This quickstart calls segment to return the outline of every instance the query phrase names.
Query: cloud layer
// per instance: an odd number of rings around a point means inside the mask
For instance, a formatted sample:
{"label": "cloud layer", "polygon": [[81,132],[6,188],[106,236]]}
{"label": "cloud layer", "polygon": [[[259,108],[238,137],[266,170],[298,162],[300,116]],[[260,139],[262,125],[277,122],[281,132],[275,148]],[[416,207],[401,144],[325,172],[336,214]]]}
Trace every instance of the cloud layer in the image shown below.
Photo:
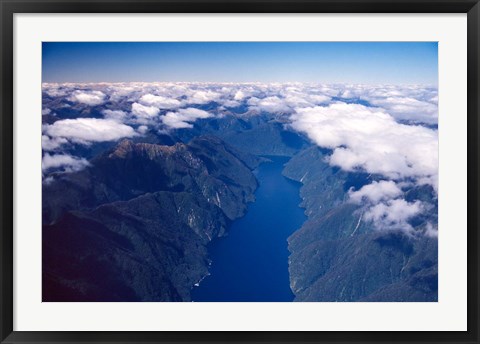
{"label": "cloud layer", "polygon": [[423,211],[423,205],[421,201],[408,202],[403,199],[394,199],[396,200],[391,200],[377,204],[368,209],[364,215],[364,220],[371,220],[377,228],[388,230],[401,230],[411,234],[413,228],[412,226],[408,221],[415,217]]}
{"label": "cloud layer", "polygon": [[[371,221],[377,229],[397,229],[410,233],[412,229],[410,221],[430,206],[426,200],[405,200],[407,190],[429,184],[435,192],[438,187],[438,92],[435,87],[414,85],[407,86],[385,85],[313,84],[291,83],[144,83],[136,83],[72,84],[43,84],[44,103],[42,113],[47,118],[43,126],[42,144],[44,152],[44,165],[47,170],[59,169],[73,171],[86,166],[86,161],[71,156],[65,148],[76,145],[90,145],[97,142],[114,141],[151,132],[170,133],[174,131],[191,129],[197,121],[215,117],[233,116],[242,117],[262,116],[270,121],[277,121],[309,138],[314,144],[331,150],[328,159],[329,164],[351,172],[366,172],[376,176],[372,183],[348,192],[348,201],[358,205],[362,212],[364,221]],[[424,232],[428,236],[436,236],[436,225],[429,223]],[[72,113],[76,111],[79,117],[72,119]]]}
{"label": "cloud layer", "polygon": [[354,189],[349,190],[349,197],[350,201],[357,204],[361,204],[365,202],[369,202],[375,204],[380,202],[386,200],[398,197],[402,194],[402,190],[398,187],[396,183],[392,181],[375,181],[372,183],[364,186],[357,191],[352,190]]}
{"label": "cloud layer", "polygon": [[184,128],[192,128],[193,126],[191,123],[196,121],[198,119],[203,119],[208,118],[213,116],[205,111],[194,108],[187,108],[185,109],[181,109],[176,112],[169,112],[161,117],[161,120],[167,127],[175,129]]}
{"label": "cloud layer", "polygon": [[333,150],[329,160],[331,165],[338,166],[347,171],[365,171],[371,173],[380,174],[391,179],[401,179],[410,178],[419,179],[430,178],[433,185],[438,169],[438,131],[421,126],[400,124],[393,117],[379,109],[366,107],[358,104],[335,103],[328,106],[298,109],[290,118],[292,128],[305,134],[319,146],[329,148]]}
{"label": "cloud layer", "polygon": [[160,96],[158,96],[150,94],[147,94],[142,96],[139,100],[139,102],[145,105],[149,106],[153,106],[159,109],[174,109],[180,107],[183,103],[176,99]]}
{"label": "cloud layer", "polygon": [[44,133],[51,138],[56,139],[62,138],[71,141],[84,144],[88,144],[92,142],[97,142],[114,141],[123,138],[136,136],[137,134],[133,128],[124,124],[120,123],[115,120],[108,119],[86,118],[79,118],[75,119],[68,119],[57,121],[51,125],[44,125]]}
{"label": "cloud layer", "polygon": [[92,91],[88,92],[80,91],[74,91],[69,99],[70,101],[85,104],[90,106],[94,106],[102,104],[105,102],[106,95],[103,92],[99,91]]}
{"label": "cloud layer", "polygon": [[71,172],[78,171],[88,166],[89,164],[87,160],[82,158],[79,158],[64,154],[57,154],[51,155],[47,153],[43,156],[42,161],[42,171],[46,171],[53,168],[57,169],[59,168],[63,169],[63,171],[67,172]]}

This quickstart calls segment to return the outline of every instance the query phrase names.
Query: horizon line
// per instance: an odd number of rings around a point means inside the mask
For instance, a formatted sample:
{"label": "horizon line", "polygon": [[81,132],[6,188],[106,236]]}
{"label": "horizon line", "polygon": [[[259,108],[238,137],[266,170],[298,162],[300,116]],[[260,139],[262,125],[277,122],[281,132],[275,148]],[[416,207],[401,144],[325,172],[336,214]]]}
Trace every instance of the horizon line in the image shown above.
{"label": "horizon line", "polygon": [[322,85],[345,85],[368,86],[421,86],[438,87],[438,83],[435,84],[431,83],[367,83],[345,82],[313,82],[291,81],[270,81],[266,82],[260,81],[244,81],[240,82],[228,81],[91,81],[87,82],[73,81],[64,81],[60,82],[56,81],[50,81],[46,82],[41,82],[42,86],[54,84],[61,85],[72,84],[77,85],[120,84],[225,84],[240,85],[263,84],[299,84]]}

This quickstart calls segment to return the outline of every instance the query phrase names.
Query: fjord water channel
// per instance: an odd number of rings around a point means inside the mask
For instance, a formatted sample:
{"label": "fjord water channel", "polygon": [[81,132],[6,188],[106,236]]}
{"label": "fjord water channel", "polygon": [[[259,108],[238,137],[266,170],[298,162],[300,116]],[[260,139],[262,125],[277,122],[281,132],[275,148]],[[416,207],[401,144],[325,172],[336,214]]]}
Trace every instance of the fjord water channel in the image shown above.
{"label": "fjord water channel", "polygon": [[247,214],[231,223],[227,236],[214,240],[209,246],[209,255],[212,262],[210,269],[210,275],[205,277],[192,291],[192,301],[199,302],[288,302],[293,300],[294,296],[290,288],[288,268],[288,258],[287,239],[292,233],[300,228],[305,220],[304,209],[300,208],[301,199],[299,195],[300,183],[290,180],[282,175],[282,171],[289,158],[283,157],[268,157],[271,161],[262,163],[255,172],[259,185],[255,193],[255,202],[248,204]]}

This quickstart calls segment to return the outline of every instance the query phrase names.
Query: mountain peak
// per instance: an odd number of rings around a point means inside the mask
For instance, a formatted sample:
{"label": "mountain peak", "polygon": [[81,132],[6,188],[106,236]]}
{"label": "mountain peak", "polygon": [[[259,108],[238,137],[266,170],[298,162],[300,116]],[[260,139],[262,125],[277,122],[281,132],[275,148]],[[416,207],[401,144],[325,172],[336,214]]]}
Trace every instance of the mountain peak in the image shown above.
{"label": "mountain peak", "polygon": [[179,149],[184,144],[178,143],[173,146],[160,145],[156,144],[146,143],[134,143],[132,140],[124,139],[118,144],[108,156],[110,158],[119,158],[123,159],[134,153],[147,156],[151,159],[155,159],[157,157],[171,154]]}

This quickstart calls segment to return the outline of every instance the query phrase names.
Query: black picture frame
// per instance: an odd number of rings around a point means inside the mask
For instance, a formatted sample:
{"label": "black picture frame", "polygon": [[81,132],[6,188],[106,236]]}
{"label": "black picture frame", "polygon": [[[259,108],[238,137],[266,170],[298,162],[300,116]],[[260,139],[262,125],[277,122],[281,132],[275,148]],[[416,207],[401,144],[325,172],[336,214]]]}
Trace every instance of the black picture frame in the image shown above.
{"label": "black picture frame", "polygon": [[[479,115],[480,78],[479,57],[479,25],[480,9],[479,0],[298,0],[249,0],[245,1],[209,0],[166,1],[158,0],[122,0],[118,1],[100,0],[69,1],[63,0],[29,0],[22,1],[0,0],[1,22],[1,85],[0,104],[1,108],[0,199],[0,217],[1,221],[0,240],[0,274],[1,278],[0,343],[156,343],[179,342],[305,342],[328,343],[480,343],[479,331],[479,254],[478,217],[479,173],[478,169],[480,138]],[[14,150],[13,138],[13,17],[15,13],[157,13],[358,13],[467,13],[468,43],[468,138],[468,309],[468,330],[464,332],[275,332],[61,332],[27,332],[13,331],[13,225],[13,181],[15,177],[13,167]]]}

